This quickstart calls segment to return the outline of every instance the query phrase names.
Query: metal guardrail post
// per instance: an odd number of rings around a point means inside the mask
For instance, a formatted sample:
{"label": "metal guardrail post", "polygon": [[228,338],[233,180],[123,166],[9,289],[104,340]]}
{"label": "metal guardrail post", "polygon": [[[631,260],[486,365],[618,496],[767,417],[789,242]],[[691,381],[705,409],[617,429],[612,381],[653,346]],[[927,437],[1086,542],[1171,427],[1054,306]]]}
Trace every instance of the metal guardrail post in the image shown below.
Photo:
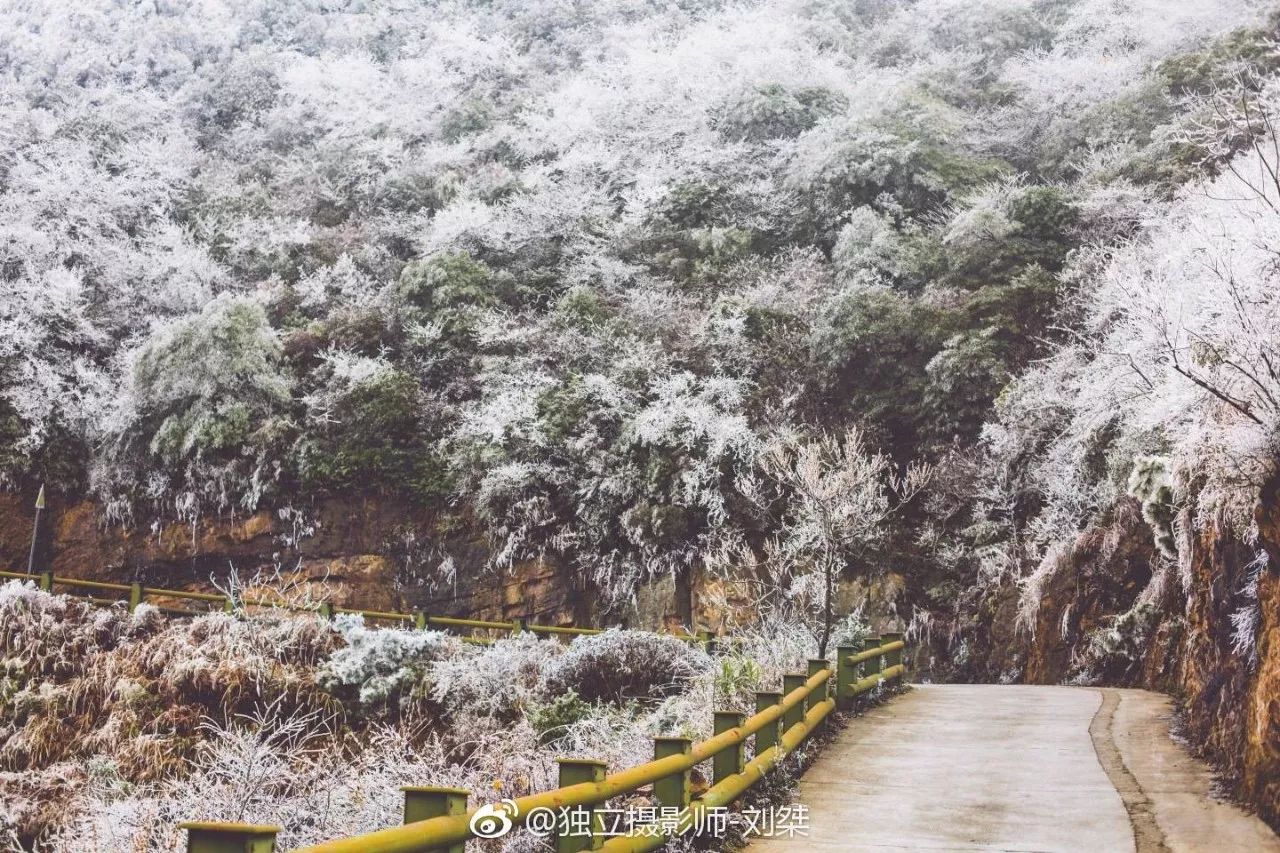
{"label": "metal guardrail post", "polygon": [[414,628],[418,630],[426,630],[428,627],[428,614],[424,611],[419,610],[412,613],[412,617]]}
{"label": "metal guardrail post", "polygon": [[[808,702],[807,697],[805,701],[799,702],[784,713],[782,720],[782,727],[783,733],[802,720],[807,710]],[[795,690],[804,686],[808,678],[806,674],[785,674],[783,678],[783,693],[784,697]]]}
{"label": "metal guardrail post", "polygon": [[328,621],[332,621],[335,615],[335,610],[334,605],[330,602],[323,602],[318,605],[317,612],[321,619]]}
{"label": "metal guardrail post", "polygon": [[[689,769],[653,782],[653,794],[661,806],[681,808],[688,806],[691,800],[691,775]],[[658,760],[674,755],[686,755],[692,751],[692,742],[690,738],[682,737],[655,737],[654,742],[654,759]]]}
{"label": "metal guardrail post", "polygon": [[222,609],[224,613],[230,614],[235,612],[236,608],[234,599],[230,596],[223,596],[223,604]]}
{"label": "metal guardrail post", "polygon": [[[718,783],[731,776],[741,772],[745,764],[745,738],[735,745],[721,751],[713,757],[713,784]],[[746,718],[743,713],[732,711],[715,711],[713,715],[713,733],[718,735],[744,724]]]}
{"label": "metal guardrail post", "polygon": [[[779,734],[779,721],[775,720],[762,726],[755,736],[755,754],[758,756],[766,750],[777,745]],[[782,693],[768,691],[755,693],[756,704],[755,709],[757,714],[779,704],[782,699]]]}
{"label": "metal guardrail post", "polygon": [[141,583],[130,583],[130,595],[128,605],[128,611],[131,613],[135,611],[138,605],[142,603],[145,595],[145,591]]}
{"label": "metal guardrail post", "polygon": [[853,684],[857,679],[857,666],[849,663],[848,659],[857,653],[857,649],[852,646],[838,646],[837,651],[836,684],[836,698],[837,708],[846,709],[852,705],[853,699],[850,693]]}
{"label": "metal guardrail post", "polygon": [[[903,658],[903,649],[897,649],[887,653],[886,668],[902,664]],[[902,641],[904,638],[904,634],[900,632],[890,632],[881,634],[881,644],[887,644]]]}
{"label": "metal guardrail post", "polygon": [[[564,820],[565,828],[571,830],[565,834],[557,834],[555,841],[555,853],[577,853],[584,850],[596,850],[603,844],[604,836],[603,817],[591,806],[578,806],[569,810]],[[562,759],[557,759],[559,766],[558,784],[561,788],[582,783],[599,783],[605,780],[607,768],[606,762],[588,759]]]}
{"label": "metal guardrail post", "polygon": [[698,630],[696,635],[705,653],[711,655],[715,653],[716,649],[716,641],[712,632],[706,629]]}
{"label": "metal guardrail post", "polygon": [[[806,710],[827,699],[829,694],[829,678],[812,690],[806,700]],[[809,659],[808,664],[808,677],[811,678],[829,667],[829,661],[822,659]],[[825,720],[815,729],[815,733],[825,728]]]}
{"label": "metal guardrail post", "polygon": [[212,822],[184,822],[179,827],[187,831],[187,853],[274,853],[276,834],[281,831],[279,826]]}
{"label": "metal guardrail post", "polygon": [[38,587],[45,592],[52,592],[54,581],[54,575],[50,570],[39,574]]}
{"label": "metal guardrail post", "polygon": [[[828,698],[828,694],[829,686],[828,682],[824,682],[811,692],[807,701],[807,705],[811,706]],[[811,678],[824,670],[829,669],[829,661],[824,659],[809,659],[808,666],[807,678]]]}
{"label": "metal guardrail post", "polygon": [[[883,669],[883,656],[879,655],[871,658],[863,662],[863,677],[867,677],[879,674]],[[882,644],[878,638],[868,637],[863,640],[863,651],[870,651],[878,648]]]}
{"label": "metal guardrail post", "polygon": [[[408,824],[437,817],[460,815],[466,814],[470,791],[460,788],[429,786],[402,786],[404,798],[403,823]],[[432,853],[464,853],[464,843],[438,849]]]}
{"label": "metal guardrail post", "polygon": [[511,632],[513,636],[518,635],[527,630],[527,621],[525,617],[518,617],[512,620],[512,628]]}

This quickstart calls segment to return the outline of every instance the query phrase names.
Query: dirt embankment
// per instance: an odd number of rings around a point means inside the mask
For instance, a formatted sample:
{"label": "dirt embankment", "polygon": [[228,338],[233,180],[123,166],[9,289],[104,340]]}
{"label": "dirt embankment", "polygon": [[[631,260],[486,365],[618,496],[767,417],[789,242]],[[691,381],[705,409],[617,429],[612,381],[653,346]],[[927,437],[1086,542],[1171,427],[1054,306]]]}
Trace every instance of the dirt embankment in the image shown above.
{"label": "dirt embankment", "polygon": [[1181,558],[1176,562],[1160,555],[1135,500],[1124,500],[1072,544],[1043,588],[1032,631],[1013,629],[1018,592],[1010,588],[988,600],[995,623],[979,640],[979,655],[968,675],[977,679],[1015,678],[1027,683],[1050,684],[1068,681],[1148,688],[1171,693],[1182,706],[1185,734],[1195,750],[1214,764],[1231,790],[1275,828],[1280,828],[1280,482],[1270,485],[1255,512],[1258,540],[1250,543],[1219,519],[1179,544]]}

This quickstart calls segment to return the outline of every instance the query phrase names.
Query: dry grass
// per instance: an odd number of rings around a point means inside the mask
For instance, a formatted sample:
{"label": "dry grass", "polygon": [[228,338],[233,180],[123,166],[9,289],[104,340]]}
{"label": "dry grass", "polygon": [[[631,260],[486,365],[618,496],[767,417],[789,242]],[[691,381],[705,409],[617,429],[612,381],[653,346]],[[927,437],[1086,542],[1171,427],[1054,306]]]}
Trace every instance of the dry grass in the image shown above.
{"label": "dry grass", "polygon": [[101,608],[67,597],[44,594],[27,584],[11,583],[0,586],[0,772],[0,791],[6,804],[0,823],[24,839],[32,839],[58,817],[58,804],[86,782],[90,762],[111,767],[114,775],[130,786],[186,773],[208,721],[226,721],[252,712],[267,700],[288,711],[343,713],[333,698],[315,685],[314,667],[335,648],[337,637],[319,619],[265,615],[248,620],[218,613],[182,621],[166,619],[145,605],[131,615],[122,607]]}
{"label": "dry grass", "polygon": [[[152,610],[101,609],[13,583],[0,588],[0,635],[4,658],[0,707],[0,848],[20,842],[46,853],[158,853],[182,848],[178,823],[191,818],[281,824],[280,849],[371,831],[400,822],[401,784],[436,784],[468,788],[474,805],[556,787],[556,757],[567,755],[604,759],[615,770],[649,761],[655,736],[677,734],[701,738],[710,735],[713,708],[752,706],[751,690],[779,688],[783,672],[801,669],[816,647],[810,631],[784,623],[743,632],[737,649],[709,658],[696,648],[637,632],[613,632],[568,646],[523,634],[480,649],[451,638],[397,629],[368,631],[348,621],[333,625],[305,615],[261,614],[248,619],[218,614],[171,622]],[[607,676],[626,684],[599,702],[575,700],[573,716],[551,730],[535,725],[549,704],[567,691],[584,697]],[[522,835],[477,846],[481,851],[531,849],[535,839]]]}

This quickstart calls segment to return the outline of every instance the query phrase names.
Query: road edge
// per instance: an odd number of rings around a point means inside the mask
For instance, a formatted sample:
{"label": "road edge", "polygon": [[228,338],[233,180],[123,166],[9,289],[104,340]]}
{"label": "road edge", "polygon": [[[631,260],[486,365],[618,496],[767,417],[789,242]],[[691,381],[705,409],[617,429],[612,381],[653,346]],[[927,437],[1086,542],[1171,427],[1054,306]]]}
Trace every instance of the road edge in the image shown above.
{"label": "road edge", "polygon": [[1154,805],[1136,778],[1124,762],[1113,735],[1115,712],[1121,701],[1121,694],[1115,689],[1098,688],[1102,701],[1089,726],[1089,734],[1098,760],[1111,783],[1120,796],[1130,821],[1137,853],[1171,853],[1171,849],[1154,813]]}

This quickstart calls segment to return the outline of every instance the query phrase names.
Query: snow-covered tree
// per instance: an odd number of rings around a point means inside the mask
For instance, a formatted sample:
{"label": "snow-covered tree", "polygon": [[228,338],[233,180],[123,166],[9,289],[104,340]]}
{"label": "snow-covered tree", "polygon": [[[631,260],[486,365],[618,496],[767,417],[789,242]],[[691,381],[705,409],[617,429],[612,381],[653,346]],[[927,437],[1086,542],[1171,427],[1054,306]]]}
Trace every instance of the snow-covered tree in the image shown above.
{"label": "snow-covered tree", "polygon": [[748,485],[748,489],[764,507],[779,501],[782,505],[777,527],[784,531],[770,543],[769,553],[775,573],[789,583],[789,593],[800,597],[819,614],[819,657],[824,656],[839,614],[833,610],[834,589],[843,572],[886,538],[890,518],[926,484],[931,472],[925,466],[911,466],[901,475],[887,455],[870,450],[862,433],[854,428],[842,436],[822,435],[808,441],[796,436],[779,437],[761,452],[760,468],[773,488]]}

